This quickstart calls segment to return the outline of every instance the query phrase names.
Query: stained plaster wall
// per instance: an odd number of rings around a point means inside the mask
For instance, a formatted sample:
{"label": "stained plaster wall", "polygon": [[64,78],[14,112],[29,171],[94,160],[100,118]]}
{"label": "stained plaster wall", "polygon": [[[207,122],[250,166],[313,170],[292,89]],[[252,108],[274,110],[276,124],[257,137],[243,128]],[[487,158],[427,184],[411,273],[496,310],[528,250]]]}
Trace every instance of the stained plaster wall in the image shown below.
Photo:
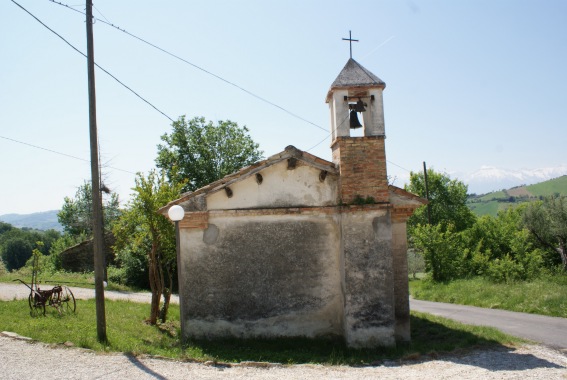
{"label": "stained plaster wall", "polygon": [[367,210],[342,214],[342,233],[344,256],[345,329],[345,338],[350,347],[359,347],[390,346],[395,345],[395,322],[394,315],[395,311],[394,298],[392,247],[392,229],[390,211],[386,208],[371,211]]}
{"label": "stained plaster wall", "polygon": [[408,342],[411,340],[410,327],[409,287],[408,280],[407,245],[407,236],[406,221],[401,222],[392,223],[393,245],[392,254],[393,252],[394,278],[395,300],[395,317],[396,319],[395,334],[397,342]]}
{"label": "stained plaster wall", "polygon": [[293,215],[283,216],[267,215],[251,217],[226,216],[221,214],[210,214],[208,229],[185,229],[181,231],[182,253],[181,257],[182,277],[182,288],[188,290],[182,295],[186,329],[185,337],[206,337],[210,338],[230,336],[245,337],[343,335],[343,297],[341,291],[340,233],[336,215],[317,216]]}
{"label": "stained plaster wall", "polygon": [[[407,304],[407,291],[394,289],[403,278],[404,266],[394,269],[401,251],[405,249],[405,224],[392,223],[389,205],[362,206],[357,208],[336,206],[338,202],[337,175],[331,174],[321,181],[319,175],[321,170],[301,162],[292,170],[288,169],[287,159],[260,170],[261,184],[253,174],[230,185],[232,197],[222,189],[208,194],[199,202],[183,205],[195,210],[207,211],[208,219],[203,228],[185,228],[181,230],[180,284],[182,292],[184,338],[195,337],[217,338],[230,336],[245,337],[305,336],[341,335],[351,347],[392,346],[398,339],[409,340],[409,308]],[[297,207],[316,207],[335,206],[301,213]],[[262,210],[279,210],[265,215]]]}
{"label": "stained plaster wall", "polygon": [[300,160],[294,169],[288,169],[288,160],[284,160],[260,171],[261,184],[255,174],[229,186],[233,195],[229,198],[223,189],[207,196],[207,209],[211,210],[285,207],[310,206],[329,206],[337,203],[337,175],[328,174],[322,182],[320,176],[321,170],[305,164]]}

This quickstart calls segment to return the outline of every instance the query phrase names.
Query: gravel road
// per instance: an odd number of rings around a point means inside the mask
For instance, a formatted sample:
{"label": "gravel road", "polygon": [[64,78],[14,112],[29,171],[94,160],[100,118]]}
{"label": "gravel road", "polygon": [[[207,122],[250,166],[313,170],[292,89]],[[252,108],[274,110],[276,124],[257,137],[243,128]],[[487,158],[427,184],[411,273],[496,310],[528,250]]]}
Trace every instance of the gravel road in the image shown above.
{"label": "gravel road", "polygon": [[[437,358],[423,357],[416,361],[396,362],[384,362],[377,366],[361,367],[307,365],[282,366],[259,363],[245,363],[229,366],[217,366],[210,364],[191,363],[121,354],[106,354],[64,345],[47,345],[3,332],[0,336],[0,379],[48,380],[53,379],[203,379],[313,379],[403,379],[421,378],[426,379],[558,379],[567,380],[567,356],[558,351],[541,346],[525,346],[515,349],[503,348],[471,351],[461,354],[445,355]],[[0,299],[26,298],[28,294],[24,285],[0,284]],[[146,303],[149,299],[147,293],[108,292],[104,294],[109,298],[117,298]],[[77,298],[94,297],[94,290],[72,288]]]}

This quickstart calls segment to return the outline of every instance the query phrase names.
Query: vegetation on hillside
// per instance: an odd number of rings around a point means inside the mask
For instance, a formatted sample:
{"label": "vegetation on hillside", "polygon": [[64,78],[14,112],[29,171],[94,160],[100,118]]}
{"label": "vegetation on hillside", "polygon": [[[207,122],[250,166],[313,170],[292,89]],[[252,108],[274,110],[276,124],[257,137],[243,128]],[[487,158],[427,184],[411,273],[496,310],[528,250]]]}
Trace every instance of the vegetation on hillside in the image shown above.
{"label": "vegetation on hillside", "polygon": [[4,270],[13,271],[22,268],[32,256],[33,250],[37,248],[43,255],[47,256],[53,244],[58,240],[61,235],[58,231],[52,230],[44,231],[34,230],[26,228],[18,229],[7,223],[0,222],[0,265]]}
{"label": "vegetation on hillside", "polygon": [[[432,218],[430,225],[423,217],[424,206],[408,222],[408,231],[412,247],[424,257],[427,271],[435,283],[479,276],[487,278],[494,282],[508,283],[514,281],[532,280],[543,274],[553,271],[559,266],[567,268],[565,256],[567,241],[567,201],[565,196],[556,195],[539,200],[500,212],[494,217],[487,215],[480,217],[464,213],[466,198],[456,196],[449,202],[443,197],[430,197],[430,205],[432,210],[444,209],[443,218]],[[428,177],[438,179],[429,184],[435,194],[461,194],[463,187],[466,194],[466,186],[459,181],[450,179],[447,175],[435,173],[431,168]],[[425,196],[423,177],[412,174],[407,189],[421,196]]]}
{"label": "vegetation on hillside", "polygon": [[477,216],[489,215],[495,217],[499,211],[504,211],[511,207],[515,207],[523,203],[532,202],[543,199],[545,197],[555,196],[556,197],[562,195],[567,196],[567,175],[529,186],[524,185],[518,186],[510,189],[493,192],[481,195],[471,194],[468,196],[466,204]]}

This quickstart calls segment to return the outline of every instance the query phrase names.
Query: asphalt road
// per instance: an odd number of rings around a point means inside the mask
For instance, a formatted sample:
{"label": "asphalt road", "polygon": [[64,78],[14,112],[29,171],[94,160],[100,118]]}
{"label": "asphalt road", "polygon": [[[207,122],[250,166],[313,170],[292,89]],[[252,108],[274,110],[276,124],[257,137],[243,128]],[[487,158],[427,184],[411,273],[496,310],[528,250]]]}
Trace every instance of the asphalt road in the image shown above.
{"label": "asphalt road", "polygon": [[410,309],[416,311],[423,312],[451,319],[467,324],[489,326],[494,327],[508,334],[533,341],[567,352],[567,318],[552,317],[494,309],[488,309],[470,306],[433,302],[411,299],[410,302]]}

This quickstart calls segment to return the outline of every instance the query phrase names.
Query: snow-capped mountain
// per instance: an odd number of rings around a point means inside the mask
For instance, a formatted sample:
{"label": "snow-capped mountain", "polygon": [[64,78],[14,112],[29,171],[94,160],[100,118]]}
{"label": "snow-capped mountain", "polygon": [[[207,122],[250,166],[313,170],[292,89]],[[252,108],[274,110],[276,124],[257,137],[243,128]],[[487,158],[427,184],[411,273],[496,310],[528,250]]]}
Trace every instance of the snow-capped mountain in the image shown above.
{"label": "snow-capped mountain", "polygon": [[462,177],[462,181],[467,184],[469,193],[483,194],[494,191],[511,188],[517,186],[534,184],[565,175],[567,175],[567,164],[556,167],[533,169],[527,169],[513,170],[505,169],[489,166],[483,166],[478,170],[472,173],[466,174]]}

